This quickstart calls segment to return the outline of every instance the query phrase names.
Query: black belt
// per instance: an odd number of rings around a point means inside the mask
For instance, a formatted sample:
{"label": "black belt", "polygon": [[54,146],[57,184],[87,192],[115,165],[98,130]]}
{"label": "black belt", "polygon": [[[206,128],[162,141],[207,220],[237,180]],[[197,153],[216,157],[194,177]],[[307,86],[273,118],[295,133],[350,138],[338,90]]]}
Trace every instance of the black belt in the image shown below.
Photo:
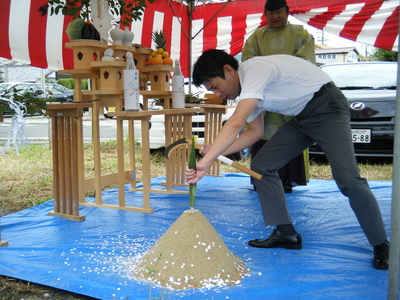
{"label": "black belt", "polygon": [[325,88],[329,88],[336,87],[336,86],[332,81],[325,84],[315,93],[314,94],[313,98],[310,100],[312,100],[320,96],[324,93]]}

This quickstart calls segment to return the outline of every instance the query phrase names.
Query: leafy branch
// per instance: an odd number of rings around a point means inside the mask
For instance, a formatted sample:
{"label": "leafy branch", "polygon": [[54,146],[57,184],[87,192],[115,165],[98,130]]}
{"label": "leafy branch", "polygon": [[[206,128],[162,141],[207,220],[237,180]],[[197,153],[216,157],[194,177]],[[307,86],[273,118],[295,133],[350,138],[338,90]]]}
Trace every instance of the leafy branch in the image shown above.
{"label": "leafy branch", "polygon": [[47,102],[51,102],[51,99],[46,99],[38,98],[35,94],[31,92],[27,92],[22,94],[18,90],[14,88],[12,92],[5,92],[0,95],[0,114],[7,112],[12,115],[15,114],[15,110],[11,107],[9,102],[4,99],[10,99],[13,95],[13,101],[21,104],[25,106],[27,115],[33,115],[36,113],[43,114],[43,112],[46,108]]}
{"label": "leafy branch", "polygon": [[[86,20],[90,20],[91,9],[90,0],[49,0],[47,4],[38,8],[44,17],[49,11],[51,15],[56,15],[61,14],[65,16],[71,16],[75,19],[80,18]],[[141,20],[144,10],[147,6],[148,3],[152,4],[155,0],[108,0],[108,4],[112,15],[119,17],[121,25],[128,26],[134,20]]]}

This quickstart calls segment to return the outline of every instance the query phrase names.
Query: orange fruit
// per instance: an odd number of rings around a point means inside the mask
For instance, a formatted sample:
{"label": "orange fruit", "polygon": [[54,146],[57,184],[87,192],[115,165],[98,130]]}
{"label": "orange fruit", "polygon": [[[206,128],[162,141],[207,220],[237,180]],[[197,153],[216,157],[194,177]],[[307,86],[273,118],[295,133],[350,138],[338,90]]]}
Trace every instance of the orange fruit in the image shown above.
{"label": "orange fruit", "polygon": [[169,57],[169,53],[166,51],[165,50],[162,54],[163,59],[164,58]]}
{"label": "orange fruit", "polygon": [[161,65],[163,64],[163,60],[161,56],[157,55],[156,57],[152,58],[152,65]]}
{"label": "orange fruit", "polygon": [[157,51],[153,51],[151,54],[151,57],[155,57],[157,55]]}
{"label": "orange fruit", "polygon": [[166,57],[164,58],[163,59],[163,64],[166,65],[173,65],[173,61],[170,57]]}
{"label": "orange fruit", "polygon": [[149,57],[146,61],[146,65],[152,65],[152,63],[153,57]]}
{"label": "orange fruit", "polygon": [[164,51],[164,49],[162,48],[158,48],[157,51],[158,54],[162,54]]}

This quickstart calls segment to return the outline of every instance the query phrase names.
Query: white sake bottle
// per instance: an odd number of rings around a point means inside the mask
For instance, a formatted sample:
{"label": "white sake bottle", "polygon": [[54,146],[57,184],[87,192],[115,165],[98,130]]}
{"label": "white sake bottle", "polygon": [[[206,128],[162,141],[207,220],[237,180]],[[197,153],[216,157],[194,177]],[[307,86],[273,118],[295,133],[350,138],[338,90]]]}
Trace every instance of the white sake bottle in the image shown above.
{"label": "white sake bottle", "polygon": [[184,81],[184,76],[182,75],[179,60],[176,60],[175,63],[174,74],[172,78],[172,108],[176,109],[179,108],[185,108],[185,102]]}
{"label": "white sake bottle", "polygon": [[140,105],[139,82],[139,73],[135,66],[132,53],[127,51],[126,57],[126,61],[127,65],[126,70],[124,70],[124,106],[126,111],[133,111],[140,110]]}

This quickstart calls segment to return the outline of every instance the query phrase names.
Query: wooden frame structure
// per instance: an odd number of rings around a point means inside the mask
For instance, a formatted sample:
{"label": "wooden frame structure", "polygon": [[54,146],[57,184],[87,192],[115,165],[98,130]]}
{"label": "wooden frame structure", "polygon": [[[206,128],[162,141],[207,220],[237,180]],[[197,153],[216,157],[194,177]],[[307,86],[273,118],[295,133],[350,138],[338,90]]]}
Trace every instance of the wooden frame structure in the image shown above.
{"label": "wooden frame structure", "polygon": [[[74,103],[56,104],[48,104],[47,113],[52,118],[52,130],[54,193],[54,211],[48,214],[82,222],[86,217],[79,215],[79,205],[129,210],[149,213],[154,212],[150,206],[150,193],[188,193],[188,191],[176,190],[172,188],[186,185],[184,175],[188,151],[186,147],[177,148],[166,163],[166,176],[165,189],[155,189],[151,188],[149,127],[148,123],[153,115],[163,114],[165,118],[166,146],[181,138],[192,137],[192,116],[196,113],[205,114],[206,123],[205,134],[205,142],[211,143],[222,125],[222,115],[228,107],[219,105],[190,105],[182,109],[172,109],[172,95],[166,82],[172,66],[161,66],[158,71],[156,66],[146,67],[145,61],[152,51],[148,49],[139,49],[137,54],[134,47],[120,46],[109,46],[120,55],[129,51],[133,53],[135,62],[140,73],[149,77],[152,89],[139,91],[143,97],[143,111],[123,111],[124,93],[121,84],[125,63],[118,61],[101,61],[97,55],[91,57],[91,53],[103,53],[107,46],[98,42],[98,49],[93,49],[92,41],[88,41],[90,45],[89,50],[82,55],[92,61],[88,62],[77,61],[78,68],[71,70],[62,70],[63,74],[70,74],[75,81],[75,93]],[[109,112],[110,116],[116,116],[117,132],[117,173],[102,174],[100,140],[100,110],[106,106],[116,106],[116,112]],[[82,117],[84,107],[92,107],[92,135],[94,170],[94,178],[85,178],[84,171],[83,124]],[[141,124],[142,165],[142,187],[138,189],[136,179],[134,122],[138,120]],[[107,204],[102,201],[102,188],[114,184],[118,184],[118,204]],[[130,183],[130,191],[143,193],[143,206],[134,206],[126,204],[125,187],[126,182]],[[123,123],[128,121],[129,169],[125,168]],[[80,60],[86,41],[67,43],[67,47],[73,48],[75,58]],[[148,110],[149,99],[164,98],[164,110]],[[80,81],[84,78],[92,79],[92,91],[82,91]],[[84,194],[89,190],[95,190],[95,202],[87,202]],[[219,176],[219,162],[215,162],[209,175]],[[161,83],[154,78],[165,78]]]}

